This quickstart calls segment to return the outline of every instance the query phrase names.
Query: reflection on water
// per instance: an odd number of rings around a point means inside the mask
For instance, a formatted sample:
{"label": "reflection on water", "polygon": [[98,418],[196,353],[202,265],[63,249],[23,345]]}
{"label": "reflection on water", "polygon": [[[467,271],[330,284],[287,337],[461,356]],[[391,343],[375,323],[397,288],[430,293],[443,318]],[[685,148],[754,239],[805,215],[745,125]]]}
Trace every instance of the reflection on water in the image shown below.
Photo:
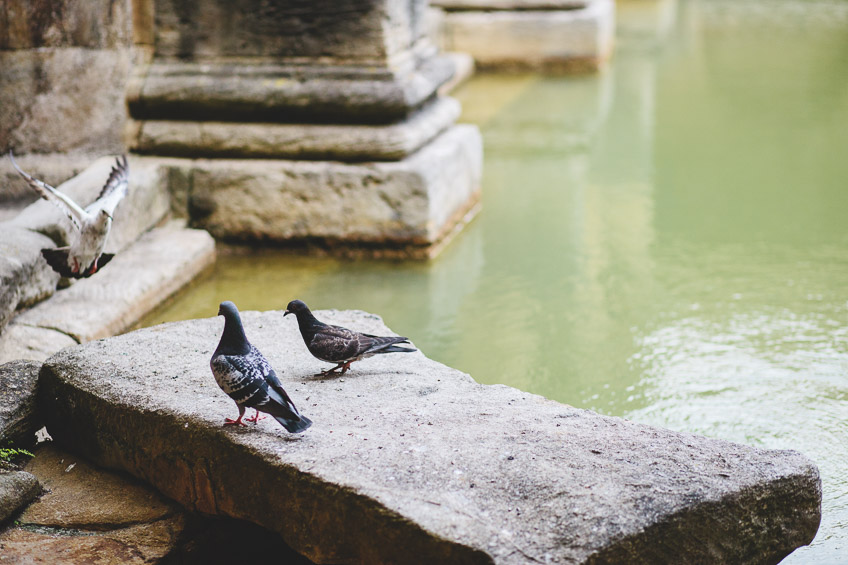
{"label": "reflection on water", "polygon": [[480,76],[458,93],[465,107],[464,119],[480,124],[485,140],[484,213],[432,263],[350,262],[262,253],[256,256],[223,255],[213,275],[148,322],[215,315],[219,301],[232,298],[242,309],[278,309],[297,296],[316,308],[357,308],[380,313],[392,328],[408,336],[431,357],[470,373],[480,382],[502,382],[571,404],[640,421],[771,448],[797,448],[818,462],[824,480],[824,517],[817,541],[786,559],[790,563],[834,563],[848,555],[848,160],[848,2],[771,0],[767,2],[620,0],[620,42],[613,66],[600,76],[576,79]]}

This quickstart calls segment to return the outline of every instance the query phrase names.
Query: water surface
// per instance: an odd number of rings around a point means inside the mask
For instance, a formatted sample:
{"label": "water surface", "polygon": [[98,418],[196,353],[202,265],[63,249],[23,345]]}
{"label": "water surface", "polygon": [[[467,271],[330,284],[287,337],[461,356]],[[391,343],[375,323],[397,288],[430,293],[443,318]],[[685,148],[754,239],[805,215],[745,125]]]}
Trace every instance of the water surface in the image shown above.
{"label": "water surface", "polygon": [[615,59],[608,71],[594,77],[479,76],[457,93],[465,108],[463,120],[480,125],[485,141],[484,212],[435,260],[425,264],[300,258],[271,251],[255,255],[223,254],[213,274],[147,323],[215,315],[220,300],[233,299],[241,309],[281,309],[291,298],[301,298],[315,308],[357,308],[381,314],[389,326],[409,337],[430,357],[467,372],[483,383],[504,383],[580,407],[649,423],[763,447],[800,450],[818,463],[824,482],[824,518],[814,545],[794,552],[788,564],[848,562],[848,2],[779,1],[644,1],[620,4],[620,39]]}

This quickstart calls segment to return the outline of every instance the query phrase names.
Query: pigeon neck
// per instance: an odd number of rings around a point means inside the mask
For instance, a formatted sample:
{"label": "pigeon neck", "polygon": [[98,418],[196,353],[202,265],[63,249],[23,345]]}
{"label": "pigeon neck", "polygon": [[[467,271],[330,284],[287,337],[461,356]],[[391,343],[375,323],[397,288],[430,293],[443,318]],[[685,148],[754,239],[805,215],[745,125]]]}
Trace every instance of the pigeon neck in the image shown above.
{"label": "pigeon neck", "polygon": [[247,339],[240,319],[225,317],[225,324],[223,333],[221,339],[215,353],[243,355],[248,353],[250,349],[250,345]]}
{"label": "pigeon neck", "polygon": [[298,312],[297,317],[299,328],[302,334],[313,335],[317,329],[324,325],[323,323],[317,320],[309,309],[305,311]]}

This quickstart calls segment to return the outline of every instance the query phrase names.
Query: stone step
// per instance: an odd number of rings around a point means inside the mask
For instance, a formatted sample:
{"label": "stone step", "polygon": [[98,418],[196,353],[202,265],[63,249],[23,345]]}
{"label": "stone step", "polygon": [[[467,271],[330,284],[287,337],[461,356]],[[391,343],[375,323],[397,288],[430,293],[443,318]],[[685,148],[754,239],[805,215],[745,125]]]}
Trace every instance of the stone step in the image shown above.
{"label": "stone step", "polygon": [[185,228],[183,221],[173,221],[163,226],[152,230],[115,257],[109,265],[92,277],[81,280],[15,317],[0,337],[0,364],[15,359],[42,360],[62,347],[114,335],[130,328],[147,313],[180,289],[215,261],[215,243],[206,231]]}
{"label": "stone step", "polygon": [[[302,435],[290,435],[269,417],[246,428],[222,427],[224,418],[236,416],[236,405],[216,386],[208,364],[224,324],[221,317],[166,324],[63,350],[44,363],[38,393],[51,436],[68,449],[107,467],[128,471],[192,510],[248,520],[279,533],[289,545],[317,563],[543,563],[776,562],[814,537],[820,521],[821,485],[817,467],[799,452],[766,450],[647,426],[570,407],[505,386],[486,386],[419,353],[378,356],[358,363],[344,377],[314,377],[329,365],[312,358],[304,348],[295,320],[277,312],[243,312],[247,336],[275,366],[291,398],[315,424]],[[360,312],[318,311],[319,319],[377,335],[389,331],[377,317]]]}

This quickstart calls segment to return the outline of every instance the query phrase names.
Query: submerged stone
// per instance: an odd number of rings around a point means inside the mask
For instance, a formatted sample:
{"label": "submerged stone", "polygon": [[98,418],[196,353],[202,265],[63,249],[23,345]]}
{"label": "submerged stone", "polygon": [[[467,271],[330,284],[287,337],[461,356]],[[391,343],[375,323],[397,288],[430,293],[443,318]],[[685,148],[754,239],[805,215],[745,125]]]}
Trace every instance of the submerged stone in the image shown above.
{"label": "submerged stone", "polygon": [[[290,546],[318,563],[493,563],[724,562],[773,563],[813,538],[820,522],[821,485],[816,465],[797,452],[765,450],[652,427],[584,411],[505,386],[486,386],[419,353],[380,356],[356,363],[344,377],[314,377],[329,366],[308,355],[293,320],[278,312],[244,312],[246,334],[276,368],[284,386],[300,410],[315,423],[305,434],[290,435],[269,417],[247,428],[222,427],[223,418],[236,416],[236,406],[216,385],[207,364],[223,327],[222,317],[166,324],[63,350],[49,359],[43,368],[40,397],[51,436],[69,449],[103,465],[130,472],[192,510],[248,520],[279,533]],[[388,331],[377,317],[359,312],[319,312],[318,318],[375,335]]]}

